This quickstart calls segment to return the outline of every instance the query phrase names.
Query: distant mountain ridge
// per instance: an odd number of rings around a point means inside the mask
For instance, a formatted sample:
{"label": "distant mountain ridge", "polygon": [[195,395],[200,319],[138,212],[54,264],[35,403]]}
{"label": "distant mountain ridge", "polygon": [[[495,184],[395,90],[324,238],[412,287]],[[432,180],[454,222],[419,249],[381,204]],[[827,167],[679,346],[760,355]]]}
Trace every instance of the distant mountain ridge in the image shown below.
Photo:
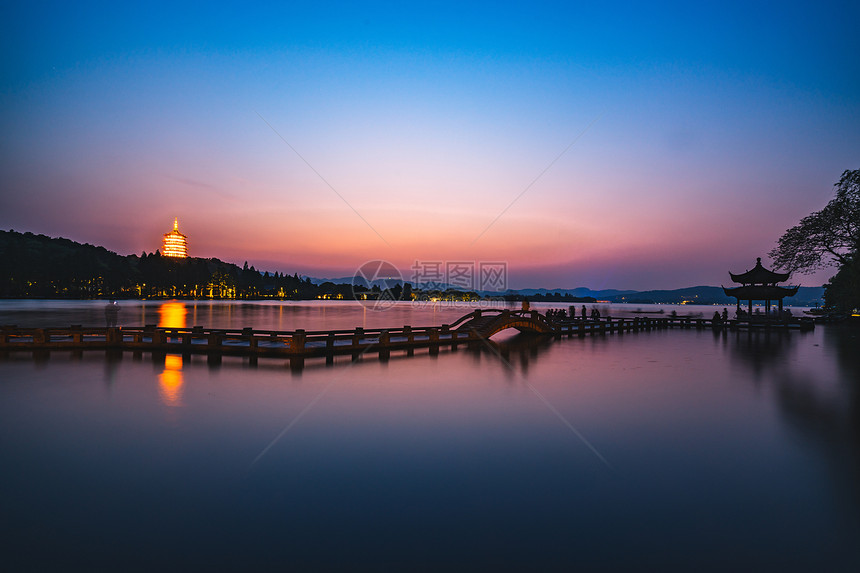
{"label": "distant mountain ridge", "polygon": [[540,295],[557,294],[565,295],[569,294],[575,297],[592,297],[598,299],[605,299],[609,297],[622,296],[638,292],[633,290],[604,289],[600,290],[594,290],[584,287],[578,287],[573,289],[557,289],[533,288],[510,291],[518,294],[530,296],[531,295]]}
{"label": "distant mountain ridge", "polygon": [[[538,288],[510,289],[504,292],[490,291],[476,291],[480,296],[504,296],[543,297],[555,295],[570,296],[578,298],[592,298],[617,303],[646,304],[679,304],[685,302],[689,304],[722,305],[736,305],[736,299],[726,296],[721,287],[709,286],[696,286],[676,289],[639,291],[633,290],[605,289],[595,290],[585,287],[579,287],[571,289],[554,289]],[[817,306],[823,304],[824,287],[800,287],[796,295],[785,299],[785,304],[793,306]],[[410,281],[379,279],[367,282],[362,276],[325,279],[307,277],[313,284],[321,284],[325,282],[355,284],[370,288],[377,285],[381,288]],[[443,284],[433,287],[442,290],[448,289],[463,290],[451,285]],[[424,285],[412,285],[417,289],[427,288]]]}
{"label": "distant mountain ridge", "polygon": [[[733,305],[737,302],[735,298],[726,296],[721,287],[705,286],[692,287],[670,290],[660,290],[642,291],[608,297],[609,302],[622,302],[643,304],[648,303],[676,303],[684,301],[695,304],[706,304]],[[784,299],[786,305],[797,306],[816,306],[823,303],[824,287],[799,287],[798,291],[795,296]]]}

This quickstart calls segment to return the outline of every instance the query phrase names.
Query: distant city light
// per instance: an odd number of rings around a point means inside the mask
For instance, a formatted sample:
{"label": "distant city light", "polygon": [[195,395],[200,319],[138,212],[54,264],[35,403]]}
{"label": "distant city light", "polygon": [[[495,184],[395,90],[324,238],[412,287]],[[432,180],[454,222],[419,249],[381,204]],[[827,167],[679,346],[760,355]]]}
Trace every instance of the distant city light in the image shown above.
{"label": "distant city light", "polygon": [[178,258],[188,258],[187,243],[187,237],[178,231],[178,218],[174,219],[174,227],[171,232],[164,234],[162,254],[164,256]]}

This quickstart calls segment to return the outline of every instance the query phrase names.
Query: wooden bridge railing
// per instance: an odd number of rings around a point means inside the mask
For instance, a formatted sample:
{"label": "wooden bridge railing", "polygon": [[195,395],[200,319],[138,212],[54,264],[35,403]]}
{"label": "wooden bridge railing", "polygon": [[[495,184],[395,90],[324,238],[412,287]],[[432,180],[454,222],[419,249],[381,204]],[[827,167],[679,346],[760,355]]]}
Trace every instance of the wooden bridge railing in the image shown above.
{"label": "wooden bridge railing", "polygon": [[335,355],[351,354],[354,359],[367,352],[376,352],[385,360],[393,350],[404,350],[411,356],[415,348],[426,347],[435,355],[443,345],[456,349],[459,344],[473,344],[486,337],[477,330],[462,327],[475,318],[491,318],[491,330],[498,330],[496,321],[506,321],[517,328],[537,324],[544,326],[553,336],[578,336],[645,331],[673,328],[690,329],[744,329],[771,328],[808,330],[814,326],[812,320],[803,320],[793,323],[762,323],[731,320],[724,322],[711,319],[686,317],[655,317],[580,319],[573,318],[549,319],[536,311],[485,310],[479,309],[460,318],[453,323],[440,326],[383,328],[319,331],[286,331],[243,329],[168,328],[152,325],[116,328],[74,326],[66,328],[20,328],[16,326],[0,326],[0,351],[22,350],[101,349],[129,350],[135,352],[191,354],[205,354],[218,359],[223,355],[249,356],[254,360],[260,356],[289,358],[291,362],[301,365],[305,357],[324,357],[330,363]]}

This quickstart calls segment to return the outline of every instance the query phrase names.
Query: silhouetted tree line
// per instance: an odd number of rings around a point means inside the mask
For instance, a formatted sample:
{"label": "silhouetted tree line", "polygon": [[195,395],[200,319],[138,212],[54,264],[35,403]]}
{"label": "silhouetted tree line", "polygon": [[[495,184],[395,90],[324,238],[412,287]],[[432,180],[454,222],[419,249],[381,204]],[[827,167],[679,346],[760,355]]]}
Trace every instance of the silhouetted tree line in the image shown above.
{"label": "silhouetted tree line", "polygon": [[216,259],[191,258],[177,259],[162,256],[158,253],[122,256],[101,247],[77,243],[67,239],[11,231],[0,231],[0,298],[88,298],[105,297],[128,298],[166,297],[223,298],[255,298],[272,297],[288,299],[312,299],[326,293],[342,294],[342,298],[353,298],[353,286],[328,283],[318,286],[297,275],[261,273],[246,263],[242,267]]}

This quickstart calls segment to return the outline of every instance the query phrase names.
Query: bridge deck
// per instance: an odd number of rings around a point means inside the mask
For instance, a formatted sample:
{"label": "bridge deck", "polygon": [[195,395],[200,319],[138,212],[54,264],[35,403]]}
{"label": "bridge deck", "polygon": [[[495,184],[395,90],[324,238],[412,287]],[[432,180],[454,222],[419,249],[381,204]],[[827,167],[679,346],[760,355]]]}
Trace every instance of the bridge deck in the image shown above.
{"label": "bridge deck", "polygon": [[319,331],[282,331],[243,329],[165,328],[152,326],[111,328],[97,327],[38,328],[0,327],[0,351],[102,350],[186,354],[205,354],[215,361],[224,355],[289,359],[292,365],[301,367],[305,358],[324,357],[330,363],[335,355],[351,355],[355,357],[368,352],[378,352],[380,359],[387,359],[391,351],[404,350],[411,355],[415,348],[428,348],[433,355],[442,346],[456,348],[461,344],[475,345],[504,329],[513,328],[557,337],[614,334],[672,328],[693,329],[812,329],[814,322],[805,320],[793,323],[751,322],[732,320],[726,322],[682,317],[662,317],[579,319],[550,320],[536,311],[478,310],[462,317],[452,324],[439,327],[405,327],[386,329],[366,329]]}

